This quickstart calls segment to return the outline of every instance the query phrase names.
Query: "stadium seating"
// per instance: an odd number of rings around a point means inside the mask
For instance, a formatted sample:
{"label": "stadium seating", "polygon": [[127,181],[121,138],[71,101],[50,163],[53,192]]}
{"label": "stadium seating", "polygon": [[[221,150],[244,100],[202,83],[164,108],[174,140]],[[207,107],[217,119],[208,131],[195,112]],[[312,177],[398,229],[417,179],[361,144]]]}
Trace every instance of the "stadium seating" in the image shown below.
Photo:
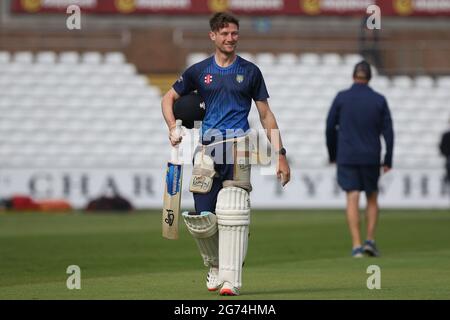
{"label": "stadium seating", "polygon": [[[320,168],[326,166],[328,160],[324,135],[326,116],[333,99],[338,91],[348,88],[352,82],[351,76],[354,65],[363,59],[357,54],[340,55],[331,53],[322,55],[314,53],[298,55],[287,53],[276,55],[269,53],[252,54],[244,52],[241,56],[257,64],[263,72],[270,95],[270,104],[276,115],[292,163],[303,168]],[[402,75],[390,77],[380,75],[374,68],[374,78],[371,84],[373,88],[386,96],[392,113],[396,135],[396,148],[394,152],[394,163],[397,168],[442,168],[443,160],[439,153],[438,144],[442,133],[447,129],[450,112],[446,102],[450,97],[450,77],[433,78],[426,75],[411,77]],[[252,127],[261,128],[257,113],[254,107],[249,115]]]}
{"label": "stadium seating", "polygon": [[[158,88],[149,83],[147,77],[137,74],[135,66],[127,62],[125,56],[119,52],[101,54],[97,52],[63,52],[59,54],[52,52],[20,52],[16,53],[0,52],[0,114],[0,168],[59,168],[111,167],[134,168],[160,166],[168,157],[166,128],[161,115],[160,105],[161,93]],[[324,131],[327,112],[337,92],[351,86],[351,74],[354,64],[362,59],[357,53],[347,55],[310,53],[299,55],[288,53],[275,54],[266,52],[255,54],[243,52],[241,56],[256,63],[263,71],[270,96],[270,104],[278,120],[291,163],[302,168],[322,168],[328,165]],[[439,154],[438,145],[441,134],[447,128],[450,115],[448,104],[450,97],[450,78],[423,75],[413,78],[402,75],[391,77],[380,75],[374,70],[373,88],[386,96],[392,112],[396,134],[396,148],[394,154],[394,165],[398,168],[442,168],[442,159]],[[187,66],[206,58],[208,54],[200,52],[188,55]],[[252,108],[250,115],[251,127],[261,128],[256,108]]]}
{"label": "stadium seating", "polygon": [[68,167],[72,168],[85,167],[151,167],[154,162],[164,162],[167,156],[154,147],[160,145],[161,135],[157,135],[158,142],[153,142],[154,130],[161,132],[165,129],[161,120],[159,89],[150,85],[146,77],[137,74],[135,66],[126,62],[125,56],[121,53],[113,52],[103,55],[97,52],[89,52],[82,54],[75,52],[64,52],[59,55],[53,52],[42,52],[35,54],[28,52],[19,52],[12,55],[6,52],[0,52],[0,111],[2,115],[0,119],[0,167],[5,168],[29,168],[44,167],[49,168]]}

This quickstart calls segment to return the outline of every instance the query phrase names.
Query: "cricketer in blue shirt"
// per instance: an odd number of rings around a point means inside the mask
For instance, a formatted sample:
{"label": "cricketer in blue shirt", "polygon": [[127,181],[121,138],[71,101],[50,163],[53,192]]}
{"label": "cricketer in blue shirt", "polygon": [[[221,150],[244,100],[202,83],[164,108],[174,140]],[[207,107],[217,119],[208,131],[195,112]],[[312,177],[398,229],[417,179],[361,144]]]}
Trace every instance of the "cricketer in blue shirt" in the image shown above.
{"label": "cricketer in blue shirt", "polygon": [[[334,100],[329,112],[326,123],[326,138],[330,163],[337,163],[337,178],[339,186],[347,193],[347,216],[353,244],[352,257],[361,257],[365,254],[372,256],[378,256],[379,252],[375,245],[375,232],[378,216],[378,183],[382,166],[385,173],[391,169],[392,163],[394,140],[394,136],[391,115],[386,99],[380,94],[371,89],[368,84],[371,78],[371,66],[363,60],[354,67],[354,83],[350,89],[338,93]],[[367,199],[367,237],[363,247],[360,239],[359,222],[359,191],[365,191]],[[383,163],[381,165],[381,136],[383,136],[386,144],[386,152]]]}
{"label": "cricketer in blue shirt", "polygon": [[[286,151],[283,147],[280,134],[275,137],[271,134],[279,132],[276,120],[267,100],[269,96],[261,73],[257,66],[239,56],[235,52],[239,37],[239,21],[231,14],[218,12],[211,17],[209,37],[216,47],[214,55],[188,68],[162,99],[162,111],[169,130],[169,138],[173,147],[180,142],[181,138],[175,129],[175,118],[173,112],[174,101],[196,90],[205,102],[206,112],[202,123],[200,144],[194,154],[192,175],[189,189],[194,195],[195,212],[182,212],[184,222],[197,243],[204,265],[209,267],[206,284],[207,291],[219,291],[219,295],[239,295],[242,285],[242,268],[247,253],[251,206],[250,207],[251,178],[250,150],[242,146],[249,140],[248,133],[249,127],[248,116],[254,99],[261,123],[278,157],[276,173],[283,186],[290,181],[290,170],[286,157]],[[233,161],[228,162],[229,155]],[[223,162],[222,156],[228,161]]]}

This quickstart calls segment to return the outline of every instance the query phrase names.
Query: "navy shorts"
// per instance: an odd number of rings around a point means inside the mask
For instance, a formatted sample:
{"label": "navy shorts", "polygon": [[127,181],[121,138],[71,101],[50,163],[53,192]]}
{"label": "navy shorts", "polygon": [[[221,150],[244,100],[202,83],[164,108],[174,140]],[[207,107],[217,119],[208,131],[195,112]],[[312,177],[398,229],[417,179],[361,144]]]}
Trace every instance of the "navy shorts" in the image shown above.
{"label": "navy shorts", "polygon": [[[222,183],[226,180],[233,180],[234,168],[234,164],[230,163],[230,158],[227,159],[227,155],[230,156],[233,144],[231,143],[224,143],[224,147],[216,149],[212,148],[206,148],[206,154],[208,154],[213,158],[215,163],[214,168],[218,176],[213,179],[213,184],[211,189],[209,193],[203,194],[197,193],[193,193],[195,207],[195,211],[198,213],[205,211],[215,213],[217,198],[219,192],[223,187]],[[218,150],[223,151],[223,155],[216,154],[214,152]],[[198,147],[194,154],[199,151]],[[221,162],[216,160],[221,159]]]}
{"label": "navy shorts", "polygon": [[378,192],[378,183],[381,169],[379,165],[337,165],[337,178],[339,186],[346,192],[353,191],[365,191],[366,195],[369,195],[373,192]]}
{"label": "navy shorts", "polygon": [[233,176],[233,172],[234,166],[231,164],[215,164],[215,170],[219,176],[213,179],[213,184],[211,190],[207,194],[193,193],[195,207],[195,211],[200,214],[202,211],[206,211],[215,213],[217,198],[219,191],[223,188],[222,184],[224,180],[232,180]]}

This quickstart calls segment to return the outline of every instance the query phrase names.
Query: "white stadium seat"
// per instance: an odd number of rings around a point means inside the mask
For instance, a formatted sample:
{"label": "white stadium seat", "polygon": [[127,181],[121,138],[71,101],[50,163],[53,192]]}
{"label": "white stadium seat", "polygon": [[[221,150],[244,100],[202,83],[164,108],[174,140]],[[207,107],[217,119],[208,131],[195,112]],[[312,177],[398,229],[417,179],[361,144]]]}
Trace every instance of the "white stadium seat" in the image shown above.
{"label": "white stadium seat", "polygon": [[298,63],[298,59],[299,60],[297,55],[293,53],[282,53],[277,56],[277,61],[279,65],[283,65],[291,67],[296,65]]}
{"label": "white stadium seat", "polygon": [[36,62],[42,64],[53,64],[56,62],[57,58],[57,54],[55,52],[49,51],[45,51],[47,52],[39,52],[36,56]]}
{"label": "white stadium seat", "polygon": [[81,61],[82,63],[91,65],[94,64],[94,65],[99,64],[101,63],[103,58],[102,56],[103,55],[98,52],[84,52],[81,56]]}
{"label": "white stadium seat", "polygon": [[331,53],[327,53],[329,54],[323,54],[322,58],[322,62],[323,62],[325,66],[336,66],[341,64],[342,62],[342,60],[339,54]]}
{"label": "white stadium seat", "polygon": [[246,60],[254,63],[255,61],[255,56],[253,54],[246,52],[242,52],[238,54],[240,55],[238,56],[240,56],[244,59]]}
{"label": "white stadium seat", "polygon": [[127,63],[119,66],[116,66],[115,71],[117,73],[123,75],[132,75],[136,74],[136,67],[132,64]]}
{"label": "white stadium seat", "polygon": [[413,85],[413,80],[408,76],[394,76],[391,81],[395,87],[405,89],[410,89]]}
{"label": "white stadium seat", "polygon": [[354,67],[355,65],[365,59],[360,55],[358,54],[348,54],[344,56],[344,60],[343,58],[345,64],[351,67]]}
{"label": "white stadium seat", "polygon": [[61,65],[73,64],[77,64],[80,60],[80,56],[78,52],[72,51],[67,51],[69,52],[64,52],[60,53],[59,58],[59,63],[61,63]]}
{"label": "white stadium seat", "polygon": [[8,52],[4,51],[0,51],[0,64],[6,64],[10,62],[11,58],[11,54]]}
{"label": "white stadium seat", "polygon": [[434,87],[434,81],[432,77],[428,76],[418,76],[414,78],[414,84],[416,88],[430,88]]}
{"label": "white stadium seat", "polygon": [[272,66],[274,63],[275,65],[276,58],[274,54],[270,53],[259,53],[255,55],[255,63],[259,66]]}
{"label": "white stadium seat", "polygon": [[17,74],[21,74],[30,70],[29,67],[31,66],[28,64],[21,64],[23,63],[13,61],[12,63],[2,65],[2,73],[9,74],[12,76],[16,75]]}
{"label": "white stadium seat", "polygon": [[205,53],[201,52],[196,52],[198,53],[192,53],[188,55],[187,60],[186,66],[188,67],[205,59],[208,58],[209,55]]}
{"label": "white stadium seat", "polygon": [[370,81],[370,85],[376,90],[380,90],[382,92],[390,87],[390,83],[391,85],[389,78],[384,76],[377,76],[379,77],[375,77]]}
{"label": "white stadium seat", "polygon": [[450,89],[450,76],[441,76],[443,77],[439,77],[437,80],[438,87],[441,88]]}
{"label": "white stadium seat", "polygon": [[125,63],[126,63],[126,59],[125,55],[121,52],[109,52],[105,54],[104,61],[107,64],[115,65],[119,65]]}
{"label": "white stadium seat", "polygon": [[14,54],[13,61],[20,64],[30,64],[32,63],[34,58],[32,52],[24,51],[20,52],[17,52]]}
{"label": "white stadium seat", "polygon": [[315,53],[305,53],[300,55],[299,60],[300,64],[310,66],[315,66],[320,64],[320,55]]}

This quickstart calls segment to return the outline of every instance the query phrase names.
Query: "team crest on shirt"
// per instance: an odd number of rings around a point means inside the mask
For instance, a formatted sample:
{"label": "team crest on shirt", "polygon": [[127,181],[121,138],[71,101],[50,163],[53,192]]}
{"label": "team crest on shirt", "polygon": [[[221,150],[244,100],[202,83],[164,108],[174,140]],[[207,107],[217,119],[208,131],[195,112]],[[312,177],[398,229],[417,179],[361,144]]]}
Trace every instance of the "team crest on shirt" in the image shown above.
{"label": "team crest on shirt", "polygon": [[207,74],[204,78],[204,83],[208,85],[211,83],[212,83],[213,79],[213,78],[211,74]]}
{"label": "team crest on shirt", "polygon": [[238,83],[242,83],[244,80],[244,75],[239,74],[236,76],[236,80]]}

